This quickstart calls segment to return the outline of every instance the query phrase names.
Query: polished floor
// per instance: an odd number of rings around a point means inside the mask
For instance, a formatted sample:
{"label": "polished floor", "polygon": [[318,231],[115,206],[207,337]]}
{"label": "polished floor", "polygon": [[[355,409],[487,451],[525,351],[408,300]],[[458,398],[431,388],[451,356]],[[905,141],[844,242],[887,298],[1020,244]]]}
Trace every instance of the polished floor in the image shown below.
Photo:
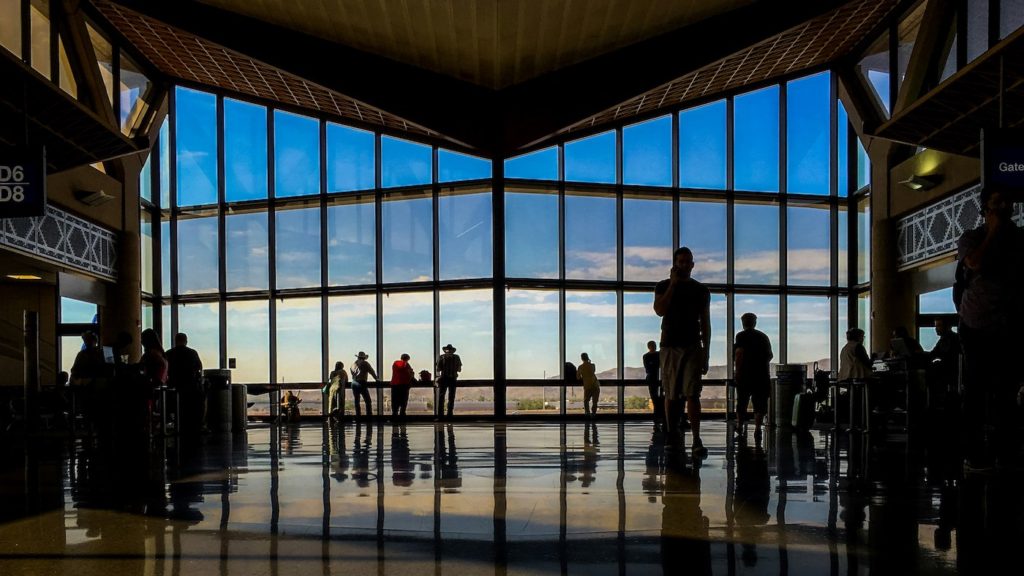
{"label": "polished floor", "polygon": [[350,424],[332,429],[320,424],[256,427],[244,435],[205,438],[191,443],[122,439],[108,446],[83,441],[3,445],[0,482],[0,575],[354,574],[973,574],[1004,556],[1018,563],[1023,502],[1020,476],[963,477],[942,435],[866,439],[822,432],[770,433],[762,440],[731,440],[731,428],[720,422],[705,423],[706,460],[665,449],[663,436],[643,422]]}

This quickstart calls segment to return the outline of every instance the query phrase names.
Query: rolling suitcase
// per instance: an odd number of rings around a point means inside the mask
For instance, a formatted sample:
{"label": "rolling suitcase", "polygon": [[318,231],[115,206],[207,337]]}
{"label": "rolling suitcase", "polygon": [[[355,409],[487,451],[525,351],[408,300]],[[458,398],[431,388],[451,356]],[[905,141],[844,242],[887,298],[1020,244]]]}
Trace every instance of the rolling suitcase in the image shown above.
{"label": "rolling suitcase", "polygon": [[792,421],[792,427],[799,429],[808,429],[813,425],[814,421],[816,401],[813,393],[805,392],[797,395],[794,402]]}

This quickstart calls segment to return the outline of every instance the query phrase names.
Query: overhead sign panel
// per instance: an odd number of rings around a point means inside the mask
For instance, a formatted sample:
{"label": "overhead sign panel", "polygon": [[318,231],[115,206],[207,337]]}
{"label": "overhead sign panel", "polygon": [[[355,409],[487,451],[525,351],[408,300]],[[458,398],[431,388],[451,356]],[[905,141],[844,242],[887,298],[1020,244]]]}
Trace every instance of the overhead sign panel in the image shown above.
{"label": "overhead sign panel", "polygon": [[0,218],[42,216],[46,205],[46,187],[45,150],[40,148],[32,151],[18,151],[7,154],[0,155]]}

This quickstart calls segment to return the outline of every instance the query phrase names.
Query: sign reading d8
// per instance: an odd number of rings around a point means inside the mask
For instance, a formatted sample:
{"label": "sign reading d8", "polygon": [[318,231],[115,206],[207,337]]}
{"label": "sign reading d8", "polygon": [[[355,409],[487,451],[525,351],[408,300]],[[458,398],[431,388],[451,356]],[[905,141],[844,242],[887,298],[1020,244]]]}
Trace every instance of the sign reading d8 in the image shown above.
{"label": "sign reading d8", "polygon": [[0,158],[0,218],[39,216],[43,215],[46,202],[45,153],[42,149],[34,152],[15,154]]}

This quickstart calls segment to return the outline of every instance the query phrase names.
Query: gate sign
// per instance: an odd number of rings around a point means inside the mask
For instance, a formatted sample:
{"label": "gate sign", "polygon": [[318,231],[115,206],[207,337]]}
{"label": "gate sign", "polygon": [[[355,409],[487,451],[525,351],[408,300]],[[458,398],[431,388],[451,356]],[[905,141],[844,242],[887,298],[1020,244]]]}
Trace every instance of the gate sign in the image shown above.
{"label": "gate sign", "polygon": [[46,200],[45,149],[41,149],[31,152],[18,152],[0,155],[0,218],[43,216]]}
{"label": "gate sign", "polygon": [[986,186],[995,186],[1007,191],[1024,192],[1024,130],[1018,129],[984,129],[982,136],[982,183]]}

